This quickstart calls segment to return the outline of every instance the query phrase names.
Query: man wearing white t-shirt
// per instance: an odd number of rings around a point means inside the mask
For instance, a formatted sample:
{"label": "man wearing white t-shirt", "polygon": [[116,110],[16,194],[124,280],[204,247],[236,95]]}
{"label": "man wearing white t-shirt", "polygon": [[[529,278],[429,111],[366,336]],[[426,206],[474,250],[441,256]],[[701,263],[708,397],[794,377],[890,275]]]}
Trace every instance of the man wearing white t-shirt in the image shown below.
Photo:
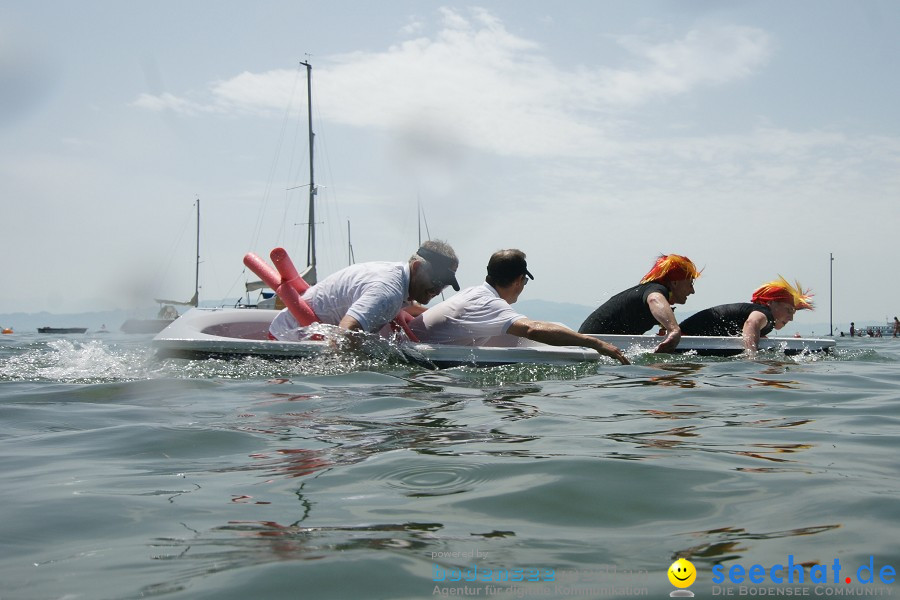
{"label": "man wearing white t-shirt", "polygon": [[630,363],[615,346],[554,323],[532,320],[514,311],[510,305],[517,301],[529,279],[535,279],[528,270],[524,252],[516,249],[500,250],[492,255],[487,267],[487,276],[484,284],[467,289],[422,313],[409,323],[410,330],[422,341],[429,343],[478,346],[483,345],[515,345],[515,340],[510,344],[510,336],[521,337],[554,346],[577,346],[591,348],[624,364]]}
{"label": "man wearing white t-shirt", "polygon": [[[407,320],[425,310],[425,305],[449,285],[456,291],[460,289],[455,274],[458,267],[458,260],[453,249],[445,241],[426,241],[406,263],[372,262],[349,266],[334,273],[307,290],[301,298],[313,311],[319,322],[338,326],[348,331],[376,332],[396,318],[402,309],[409,314]],[[289,309],[283,309],[272,322],[268,331],[274,339],[295,341],[306,336]]]}

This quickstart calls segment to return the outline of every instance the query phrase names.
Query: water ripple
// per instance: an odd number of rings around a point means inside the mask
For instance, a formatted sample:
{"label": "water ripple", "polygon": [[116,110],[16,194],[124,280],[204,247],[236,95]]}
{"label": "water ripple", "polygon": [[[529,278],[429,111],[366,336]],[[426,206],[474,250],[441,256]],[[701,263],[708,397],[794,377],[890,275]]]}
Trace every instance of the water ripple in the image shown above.
{"label": "water ripple", "polygon": [[482,471],[483,465],[476,463],[441,463],[429,462],[424,464],[412,465],[406,465],[378,473],[375,479],[383,481],[390,487],[403,491],[408,497],[419,497],[440,496],[460,493],[472,490],[479,484],[487,480]]}

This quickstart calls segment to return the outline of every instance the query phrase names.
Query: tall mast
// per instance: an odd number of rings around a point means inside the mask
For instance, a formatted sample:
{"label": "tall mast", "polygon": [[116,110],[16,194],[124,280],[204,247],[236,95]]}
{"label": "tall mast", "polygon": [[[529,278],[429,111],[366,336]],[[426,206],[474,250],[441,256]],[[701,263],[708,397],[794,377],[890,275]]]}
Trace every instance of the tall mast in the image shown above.
{"label": "tall mast", "polygon": [[307,71],[308,113],[309,153],[309,195],[308,208],[309,212],[308,217],[308,244],[307,263],[309,267],[308,272],[304,278],[309,284],[316,284],[316,251],[315,228],[315,205],[314,201],[317,192],[314,181],[314,134],[312,124],[311,66],[309,63],[300,61],[305,66]]}
{"label": "tall mast", "polygon": [[348,250],[348,266],[355,264],[355,259],[351,240],[350,221],[348,218],[347,223]]}
{"label": "tall mast", "polygon": [[197,307],[199,303],[199,284],[200,244],[200,200],[198,196],[196,200],[196,249],[195,272],[195,293],[191,302],[192,306]]}
{"label": "tall mast", "polygon": [[829,284],[829,298],[830,320],[830,331],[829,335],[834,337],[833,316],[833,264],[834,260],[833,253],[830,253],[830,261]]}

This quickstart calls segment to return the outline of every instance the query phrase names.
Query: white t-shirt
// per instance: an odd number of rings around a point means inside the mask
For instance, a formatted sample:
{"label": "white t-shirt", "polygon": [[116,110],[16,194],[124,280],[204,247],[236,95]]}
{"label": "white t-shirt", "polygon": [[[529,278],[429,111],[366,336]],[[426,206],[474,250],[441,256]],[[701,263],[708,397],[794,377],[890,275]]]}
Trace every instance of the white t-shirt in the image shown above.
{"label": "white t-shirt", "polygon": [[483,346],[488,345],[516,345],[517,337],[505,335],[511,324],[526,317],[514,311],[508,302],[500,298],[496,290],[485,282],[481,285],[465,289],[447,300],[425,311],[410,322],[410,329],[422,342],[442,344]]}
{"label": "white t-shirt", "polygon": [[[410,272],[408,263],[370,262],[350,266],[334,273],[307,290],[302,297],[311,307],[322,323],[337,325],[346,314],[357,320],[364,331],[374,332],[390,322],[407,302],[409,292]],[[270,327],[270,333],[279,339],[295,339],[291,332],[300,326],[288,310],[284,309],[273,321]]]}

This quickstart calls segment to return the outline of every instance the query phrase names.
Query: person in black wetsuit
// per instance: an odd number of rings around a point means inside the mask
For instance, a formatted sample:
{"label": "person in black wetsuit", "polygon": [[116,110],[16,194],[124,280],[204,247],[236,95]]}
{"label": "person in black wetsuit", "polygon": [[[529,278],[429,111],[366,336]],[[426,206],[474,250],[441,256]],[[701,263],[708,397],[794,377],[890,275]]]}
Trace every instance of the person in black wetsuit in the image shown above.
{"label": "person in black wetsuit", "polygon": [[745,350],[749,353],[757,352],[759,338],[766,335],[774,329],[779,330],[792,320],[796,310],[813,308],[810,290],[803,291],[799,283],[792,285],[779,275],[779,279],[764,284],[753,292],[750,303],[734,303],[715,306],[699,312],[685,319],[681,324],[682,335],[691,336],[743,336]]}
{"label": "person in black wetsuit", "polygon": [[589,334],[615,334],[638,335],[657,325],[661,325],[667,335],[656,348],[655,352],[670,352],[676,348],[681,337],[681,330],[675,317],[672,305],[685,303],[688,296],[694,293],[693,280],[701,275],[689,257],[671,254],[660,256],[652,268],[642,279],[639,284],[615,295],[589,315],[580,327],[579,332]]}

